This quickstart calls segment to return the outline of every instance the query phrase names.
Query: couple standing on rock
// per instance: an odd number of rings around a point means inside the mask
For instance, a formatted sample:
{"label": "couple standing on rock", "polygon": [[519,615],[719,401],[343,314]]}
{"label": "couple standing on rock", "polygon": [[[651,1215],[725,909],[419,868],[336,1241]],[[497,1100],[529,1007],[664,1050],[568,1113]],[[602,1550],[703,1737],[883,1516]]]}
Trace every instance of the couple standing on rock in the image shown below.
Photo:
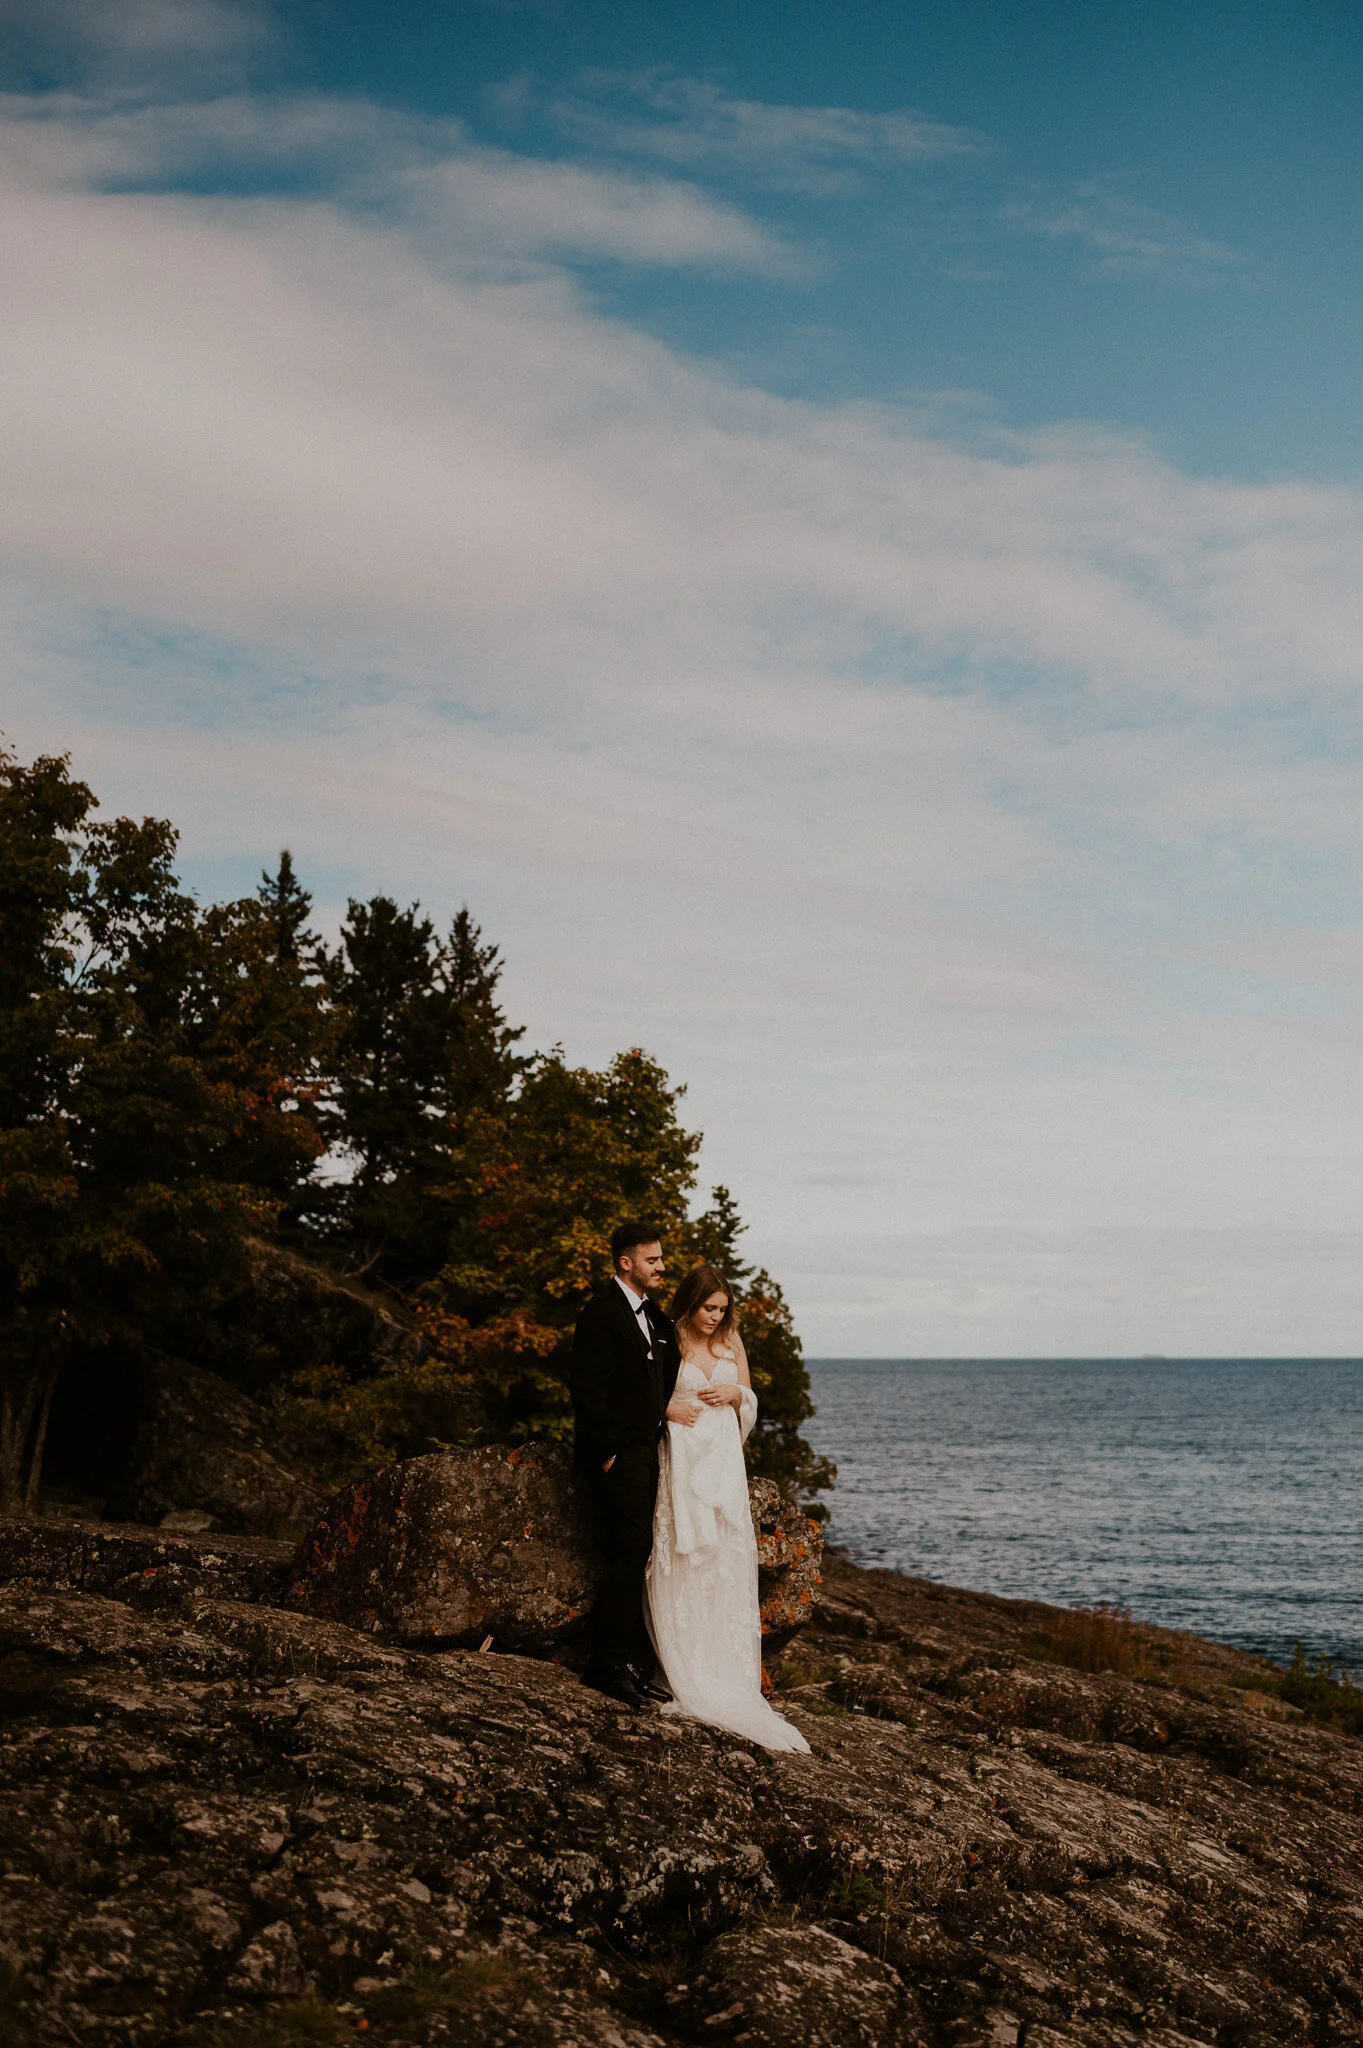
{"label": "couple standing on rock", "polygon": [[589,1304],[575,1327],[571,1378],[577,1466],[597,1505],[605,1562],[593,1616],[592,1656],[585,1677],[601,1691],[636,1708],[653,1702],[780,1750],[807,1750],[805,1739],[769,1707],[762,1696],[758,1566],[742,1446],[758,1417],[731,1288],[715,1265],[700,1264],[683,1278],[667,1316],[649,1298],[664,1282],[664,1254],[656,1225],[634,1221],[620,1225],[610,1241],[615,1277]]}

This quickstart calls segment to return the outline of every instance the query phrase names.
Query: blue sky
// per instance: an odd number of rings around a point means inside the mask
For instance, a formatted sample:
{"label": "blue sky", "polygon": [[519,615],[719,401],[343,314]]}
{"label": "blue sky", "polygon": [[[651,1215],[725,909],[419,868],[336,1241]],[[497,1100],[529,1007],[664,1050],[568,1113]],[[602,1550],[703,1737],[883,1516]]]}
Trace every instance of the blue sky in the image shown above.
{"label": "blue sky", "polygon": [[327,915],[379,885],[446,915],[466,898],[506,951],[512,1009],[584,1060],[642,1041],[688,1082],[709,1175],[731,1182],[817,1353],[1356,1352],[1363,1323],[1356,1245],[1363,1182],[1360,690],[1363,684],[1358,21],[1342,7],[659,7],[0,0],[0,475],[0,729],[24,751],[65,746],[110,806],[172,813],[197,887],[239,889],[287,841]]}

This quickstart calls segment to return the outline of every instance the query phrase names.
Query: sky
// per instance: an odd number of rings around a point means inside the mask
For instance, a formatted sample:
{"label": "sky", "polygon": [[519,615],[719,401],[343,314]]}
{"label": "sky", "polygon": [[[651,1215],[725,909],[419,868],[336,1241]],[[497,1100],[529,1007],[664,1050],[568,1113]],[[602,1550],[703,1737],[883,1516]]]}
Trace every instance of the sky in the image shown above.
{"label": "sky", "polygon": [[22,755],[65,750],[108,810],[173,816],[188,881],[206,897],[245,890],[288,844],[324,925],[379,888],[447,920],[464,901],[506,955],[505,1002],[532,1042],[593,1065],[641,1043],[685,1084],[705,1182],[730,1185],[811,1351],[822,1356],[1354,1355],[1363,1352],[1363,720],[1363,234],[1363,22],[1344,5],[937,0],[933,6],[589,0],[0,0],[0,731]]}

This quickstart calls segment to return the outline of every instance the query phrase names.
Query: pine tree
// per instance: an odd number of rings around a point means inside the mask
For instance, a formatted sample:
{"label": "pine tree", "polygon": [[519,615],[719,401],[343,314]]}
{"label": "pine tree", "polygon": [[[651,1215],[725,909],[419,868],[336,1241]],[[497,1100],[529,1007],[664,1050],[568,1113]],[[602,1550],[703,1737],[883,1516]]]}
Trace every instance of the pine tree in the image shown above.
{"label": "pine tree", "polygon": [[36,1499],[47,1415],[58,1376],[74,1360],[100,1356],[117,1376],[152,1348],[182,1356],[193,1350],[245,1267],[248,1234],[271,1227],[282,1192],[305,1175],[321,1146],[307,1102],[316,1028],[313,1013],[277,987],[254,901],[202,910],[175,881],[173,827],[156,819],[91,822],[93,794],[70,778],[65,760],[39,760],[30,770],[0,752],[0,1477],[0,1509],[30,1509]]}
{"label": "pine tree", "polygon": [[736,1245],[745,1228],[730,1190],[720,1184],[712,1190],[710,1207],[686,1225],[678,1243],[688,1265],[704,1260],[719,1267],[734,1290],[741,1331],[759,1404],[758,1422],[745,1447],[750,1471],[775,1479],[804,1502],[807,1511],[822,1519],[827,1511],[810,1503],[810,1496],[834,1485],[837,1470],[828,1460],[815,1456],[800,1430],[815,1412],[800,1342],[789,1306],[777,1281],[766,1270],[757,1270],[742,1260]]}
{"label": "pine tree", "polygon": [[358,1264],[394,1285],[407,1286],[427,1278],[442,1265],[449,1224],[448,1203],[440,1198],[452,1179],[451,1154],[474,1111],[498,1111],[526,1062],[512,1051],[522,1032],[509,1026],[495,997],[502,963],[465,908],[456,918],[447,944],[415,904],[404,909],[382,894],[365,903],[350,901],[339,948],[326,961],[327,986],[338,1015],[337,1074],[333,1093],[332,1132],[353,1163],[352,1178],[331,1188],[317,1206],[320,1218]]}
{"label": "pine tree", "polygon": [[290,850],[281,850],[278,870],[274,876],[263,870],[257,896],[265,910],[276,960],[290,965],[299,964],[311,957],[317,943],[308,928],[313,897],[298,884]]}

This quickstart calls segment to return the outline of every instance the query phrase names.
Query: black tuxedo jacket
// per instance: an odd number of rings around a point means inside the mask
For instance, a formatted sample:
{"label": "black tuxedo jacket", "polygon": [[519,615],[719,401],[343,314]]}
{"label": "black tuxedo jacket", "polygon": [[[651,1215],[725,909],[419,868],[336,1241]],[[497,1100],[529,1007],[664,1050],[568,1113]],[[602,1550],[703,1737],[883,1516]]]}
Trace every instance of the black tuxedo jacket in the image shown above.
{"label": "black tuxedo jacket", "polygon": [[653,1357],[650,1363],[639,1322],[620,1286],[614,1280],[587,1305],[575,1327],[570,1381],[575,1423],[575,1457],[580,1470],[596,1471],[628,1445],[641,1443],[657,1445],[680,1367],[680,1351],[673,1324],[650,1302],[648,1311],[653,1340]]}

